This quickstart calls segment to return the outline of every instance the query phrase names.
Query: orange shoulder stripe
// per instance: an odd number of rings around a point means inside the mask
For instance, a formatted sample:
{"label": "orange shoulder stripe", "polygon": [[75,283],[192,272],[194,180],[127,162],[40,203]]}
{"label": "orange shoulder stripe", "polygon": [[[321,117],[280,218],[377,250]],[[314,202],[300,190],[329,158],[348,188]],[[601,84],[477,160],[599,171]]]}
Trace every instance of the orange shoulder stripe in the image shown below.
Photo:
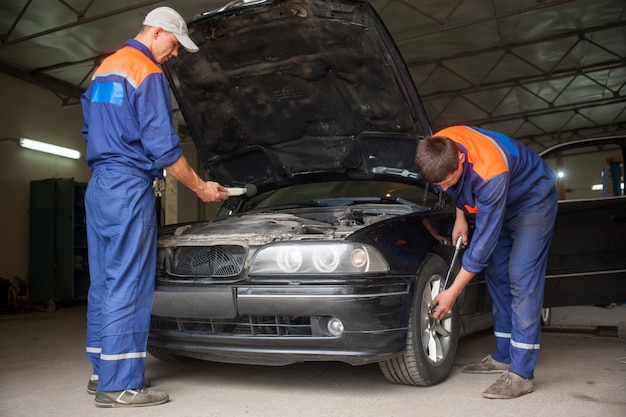
{"label": "orange shoulder stripe", "polygon": [[486,180],[504,172],[508,171],[508,162],[504,153],[495,140],[467,126],[452,126],[439,131],[432,136],[444,136],[462,145],[466,148],[468,161],[472,164],[475,172]]}
{"label": "orange shoulder stripe", "polygon": [[95,72],[93,78],[114,74],[126,78],[136,89],[146,77],[152,74],[161,72],[160,68],[142,52],[132,47],[124,47],[105,59]]}

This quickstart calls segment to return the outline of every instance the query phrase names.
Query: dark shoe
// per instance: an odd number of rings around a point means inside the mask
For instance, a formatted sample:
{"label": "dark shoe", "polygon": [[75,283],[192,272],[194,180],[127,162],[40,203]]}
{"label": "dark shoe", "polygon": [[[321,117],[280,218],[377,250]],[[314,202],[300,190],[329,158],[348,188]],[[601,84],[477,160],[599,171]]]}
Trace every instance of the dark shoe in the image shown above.
{"label": "dark shoe", "polygon": [[136,390],[128,389],[123,391],[107,392],[97,392],[95,398],[95,407],[111,408],[134,407],[139,407],[152,406],[166,403],[169,399],[168,393],[141,389]]}
{"label": "dark shoe", "polygon": [[489,355],[479,362],[473,363],[467,365],[462,368],[462,372],[467,373],[477,373],[482,374],[497,373],[501,373],[509,370],[509,364],[499,362],[494,359]]}
{"label": "dark shoe", "polygon": [[[94,379],[92,376],[89,381],[86,390],[88,394],[92,395],[96,395],[98,382],[98,379]],[[148,388],[151,386],[151,382],[148,378],[144,378],[144,384],[143,388]]]}
{"label": "dark shoe", "polygon": [[508,371],[501,375],[495,384],[490,386],[487,390],[483,392],[483,397],[491,399],[508,399],[515,398],[534,391],[534,386],[531,380],[522,377],[517,374]]}

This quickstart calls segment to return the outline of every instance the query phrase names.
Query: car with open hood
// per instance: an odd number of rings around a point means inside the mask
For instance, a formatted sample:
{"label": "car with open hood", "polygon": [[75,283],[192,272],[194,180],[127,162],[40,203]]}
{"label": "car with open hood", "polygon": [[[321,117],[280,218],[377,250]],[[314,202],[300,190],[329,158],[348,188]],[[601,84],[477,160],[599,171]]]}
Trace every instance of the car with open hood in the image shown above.
{"label": "car with open hood", "polygon": [[491,302],[481,276],[472,281],[449,314],[439,321],[429,317],[430,302],[460,267],[449,240],[454,220],[454,208],[442,193],[423,181],[414,164],[416,145],[431,131],[417,91],[394,42],[378,15],[365,0],[255,0],[235,2],[221,9],[196,16],[189,24],[190,35],[200,50],[194,54],[181,51],[179,59],[168,61],[164,68],[199,154],[212,178],[225,186],[239,188],[243,194],[229,198],[213,221],[162,226],[159,233],[157,274],[148,351],[162,360],[198,359],[247,364],[284,365],[302,361],[341,361],[355,365],[378,363],[387,380],[410,385],[431,385],[443,381],[452,367],[459,337],[491,326]]}

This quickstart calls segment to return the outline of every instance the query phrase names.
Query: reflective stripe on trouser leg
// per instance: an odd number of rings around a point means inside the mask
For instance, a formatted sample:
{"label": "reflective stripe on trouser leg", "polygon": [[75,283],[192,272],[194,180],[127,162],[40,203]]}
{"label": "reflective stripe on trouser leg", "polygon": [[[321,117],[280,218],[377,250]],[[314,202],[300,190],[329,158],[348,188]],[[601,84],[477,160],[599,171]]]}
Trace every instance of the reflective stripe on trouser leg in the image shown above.
{"label": "reflective stripe on trouser leg", "polygon": [[[93,283],[89,295],[87,340],[88,356],[94,365],[94,373],[99,375],[98,390],[103,391],[118,391],[130,388],[141,388],[143,384],[146,356],[146,348],[154,286],[156,258],[156,219],[152,186],[148,179],[136,176],[104,171],[94,174],[88,188],[86,199],[91,274]],[[95,358],[98,348],[100,352],[99,358]],[[91,247],[92,240],[99,243]],[[92,271],[92,261],[95,267]]]}

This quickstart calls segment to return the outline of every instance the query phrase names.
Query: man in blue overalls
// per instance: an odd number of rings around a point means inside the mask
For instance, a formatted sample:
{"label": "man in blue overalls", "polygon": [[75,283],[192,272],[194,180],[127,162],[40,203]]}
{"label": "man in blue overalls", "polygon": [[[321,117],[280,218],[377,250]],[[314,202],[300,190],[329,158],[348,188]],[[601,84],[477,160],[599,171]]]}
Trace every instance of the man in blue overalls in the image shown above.
{"label": "man in blue overalls", "polygon": [[180,45],[192,53],[199,49],[189,37],[186,23],[176,11],[167,7],[159,7],[148,14],[138,35],[101,63],[81,99],[84,118],[83,134],[87,144],[87,162],[93,173],[85,196],[90,273],[87,321],[87,355],[94,368],[87,390],[95,395],[95,405],[99,407],[129,407],[161,404],[169,400],[167,393],[143,389],[147,343],[156,269],[156,244],[157,224],[153,178],[162,178],[162,169],[189,188],[204,202],[226,200],[225,188],[218,183],[203,181],[188,164],[179,145],[179,138],[172,126],[170,93],[166,78],[159,65],[176,56]]}
{"label": "man in blue overalls", "polygon": [[437,307],[431,316],[439,320],[449,311],[464,288],[477,273],[484,270],[488,288],[493,300],[494,333],[496,340],[496,350],[481,361],[464,367],[462,371],[473,373],[502,373],[501,377],[482,394],[487,398],[515,398],[533,391],[533,377],[540,346],[541,318],[547,256],[558,206],[555,175],[548,165],[535,153],[520,143],[502,134],[470,126],[453,126],[438,132],[419,144],[415,161],[423,177],[451,195],[457,209],[456,219],[452,233],[452,242],[462,235],[464,245],[468,243],[468,226],[465,213],[476,213],[476,224],[471,244],[462,257],[462,266],[453,283],[432,300],[432,305]]}

